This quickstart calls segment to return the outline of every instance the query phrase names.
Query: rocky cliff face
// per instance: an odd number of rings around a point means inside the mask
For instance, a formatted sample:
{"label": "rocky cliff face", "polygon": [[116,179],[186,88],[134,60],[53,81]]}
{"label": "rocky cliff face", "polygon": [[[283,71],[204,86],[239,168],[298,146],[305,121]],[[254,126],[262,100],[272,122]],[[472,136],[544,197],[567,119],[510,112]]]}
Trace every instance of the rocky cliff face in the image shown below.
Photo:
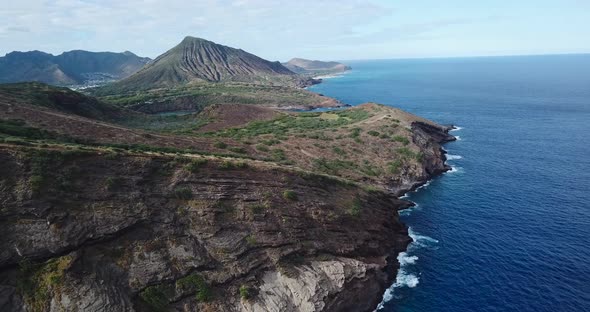
{"label": "rocky cliff face", "polygon": [[108,153],[97,151],[43,151],[25,148],[16,150],[1,148],[0,153],[0,234],[3,238],[0,244],[0,310],[5,311],[128,311],[132,310],[275,311],[317,311],[368,310],[374,307],[384,289],[395,274],[395,256],[410,242],[405,228],[398,220],[396,210],[406,204],[384,193],[364,191],[359,187],[320,176],[270,167],[254,163],[233,163],[226,161]]}
{"label": "rocky cliff face", "polygon": [[398,196],[402,195],[408,191],[412,190],[425,183],[433,177],[451,169],[445,162],[446,161],[445,152],[440,145],[457,139],[448,133],[453,127],[451,126],[442,126],[420,121],[416,121],[411,124],[412,132],[412,142],[420,148],[421,152],[421,159],[417,165],[411,166],[405,166],[401,168],[399,174],[391,177],[387,184],[387,189],[392,193]]}
{"label": "rocky cliff face", "polygon": [[[240,105],[211,106],[202,114],[216,120],[207,124],[208,136],[179,136],[150,133],[86,117],[112,116],[111,111],[87,98],[41,87],[7,90],[0,99],[0,249],[0,311],[372,311],[395,276],[398,255],[410,241],[405,226],[399,222],[396,211],[411,204],[395,197],[447,169],[440,143],[453,139],[448,128],[394,108],[369,103],[347,110],[324,113],[286,113]],[[95,140],[93,144],[73,144],[69,137]],[[234,140],[232,134],[248,135],[245,140]],[[93,115],[79,109],[91,107]],[[35,104],[27,104],[34,94]]]}

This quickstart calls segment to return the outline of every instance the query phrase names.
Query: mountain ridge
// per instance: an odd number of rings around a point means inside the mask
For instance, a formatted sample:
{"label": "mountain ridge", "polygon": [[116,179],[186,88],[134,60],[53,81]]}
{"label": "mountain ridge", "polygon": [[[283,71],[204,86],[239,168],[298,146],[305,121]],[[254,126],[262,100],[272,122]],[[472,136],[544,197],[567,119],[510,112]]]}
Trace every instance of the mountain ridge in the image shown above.
{"label": "mountain ridge", "polygon": [[301,78],[280,63],[266,60],[243,50],[223,45],[201,38],[187,36],[177,45],[159,56],[139,71],[131,76],[114,84],[115,88],[124,90],[143,89],[178,86],[198,82],[237,82],[300,86],[310,85],[309,79]]}
{"label": "mountain ridge", "polygon": [[351,67],[342,63],[337,62],[333,61],[326,61],[312,60],[300,58],[294,58],[282,64],[289,69],[294,72],[300,74],[324,74],[337,73],[344,72],[351,69]]}
{"label": "mountain ridge", "polygon": [[149,58],[140,57],[131,52],[127,51],[121,53],[113,52],[93,52],[82,50],[74,50],[55,55],[37,50],[23,52],[19,51],[13,51],[0,58],[0,83],[12,83],[32,81],[47,83],[53,85],[64,86],[79,85],[95,80],[114,80],[126,77],[135,72],[149,62]]}

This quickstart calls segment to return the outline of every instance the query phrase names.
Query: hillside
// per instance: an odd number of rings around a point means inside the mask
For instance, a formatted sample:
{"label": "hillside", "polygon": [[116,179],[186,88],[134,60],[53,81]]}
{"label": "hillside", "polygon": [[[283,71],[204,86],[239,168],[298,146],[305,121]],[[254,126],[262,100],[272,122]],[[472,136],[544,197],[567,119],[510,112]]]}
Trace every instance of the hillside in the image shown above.
{"label": "hillside", "polygon": [[332,112],[287,112],[250,104],[214,104],[184,115],[157,116],[131,112],[71,90],[34,83],[0,85],[0,220],[0,311],[84,310],[89,311],[171,311],[175,310],[222,311],[372,311],[395,276],[398,255],[411,240],[404,225],[399,220],[397,211],[411,204],[396,197],[448,169],[441,144],[452,139],[446,127],[391,107],[371,103]]}
{"label": "hillside", "polygon": [[289,61],[282,64],[287,68],[292,71],[299,74],[313,74],[317,75],[326,74],[332,74],[344,72],[352,68],[342,63],[336,62],[330,61],[330,62],[314,60],[310,60],[299,58],[294,58]]}
{"label": "hillside", "polygon": [[90,84],[120,79],[129,76],[144,66],[150,59],[139,57],[130,52],[119,53],[107,52],[92,52],[77,50],[63,53],[57,56],[39,51],[21,52],[12,52],[0,58],[0,83],[34,81],[63,86]]}
{"label": "hillside", "polygon": [[270,62],[245,51],[225,46],[203,39],[191,37],[186,37],[181,43],[158,57],[136,74],[114,84],[110,88],[119,92],[123,91],[151,89],[162,87],[177,87],[192,83],[205,82],[238,82],[259,83],[273,85],[280,85],[303,86],[308,83],[306,79],[301,78],[278,62]]}

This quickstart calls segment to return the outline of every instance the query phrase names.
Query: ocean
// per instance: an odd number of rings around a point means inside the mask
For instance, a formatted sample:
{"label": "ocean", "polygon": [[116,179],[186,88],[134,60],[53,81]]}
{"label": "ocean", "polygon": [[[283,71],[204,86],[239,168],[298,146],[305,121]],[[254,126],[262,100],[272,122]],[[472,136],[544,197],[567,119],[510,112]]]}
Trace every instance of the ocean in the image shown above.
{"label": "ocean", "polygon": [[402,221],[408,226],[415,242],[397,258],[402,266],[395,282],[386,293],[379,311],[466,311],[590,311],[590,55],[556,55],[552,56],[530,56],[356,61],[347,62],[354,70],[336,78],[329,79],[309,89],[354,105],[370,101],[394,106],[444,124],[454,124],[460,128],[452,133],[460,140],[445,145],[452,170],[406,197],[418,206],[400,212]]}

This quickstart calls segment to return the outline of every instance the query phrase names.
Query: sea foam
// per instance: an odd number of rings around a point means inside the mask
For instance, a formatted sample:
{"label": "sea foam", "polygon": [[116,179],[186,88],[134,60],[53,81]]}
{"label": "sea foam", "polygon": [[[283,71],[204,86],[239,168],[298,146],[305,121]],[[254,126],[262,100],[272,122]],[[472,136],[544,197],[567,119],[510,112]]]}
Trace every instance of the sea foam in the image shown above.
{"label": "sea foam", "polygon": [[447,160],[455,160],[462,159],[463,157],[459,155],[457,155],[447,154],[446,156]]}
{"label": "sea foam", "polygon": [[377,311],[383,308],[385,303],[391,300],[395,297],[395,289],[405,287],[410,288],[414,288],[418,285],[420,280],[419,275],[413,272],[412,268],[420,258],[416,255],[412,255],[412,252],[419,248],[433,248],[439,241],[428,236],[417,233],[410,226],[408,229],[408,235],[412,238],[413,242],[408,247],[407,251],[399,253],[397,259],[400,266],[395,281],[384,293],[382,301],[378,306],[375,311]]}

